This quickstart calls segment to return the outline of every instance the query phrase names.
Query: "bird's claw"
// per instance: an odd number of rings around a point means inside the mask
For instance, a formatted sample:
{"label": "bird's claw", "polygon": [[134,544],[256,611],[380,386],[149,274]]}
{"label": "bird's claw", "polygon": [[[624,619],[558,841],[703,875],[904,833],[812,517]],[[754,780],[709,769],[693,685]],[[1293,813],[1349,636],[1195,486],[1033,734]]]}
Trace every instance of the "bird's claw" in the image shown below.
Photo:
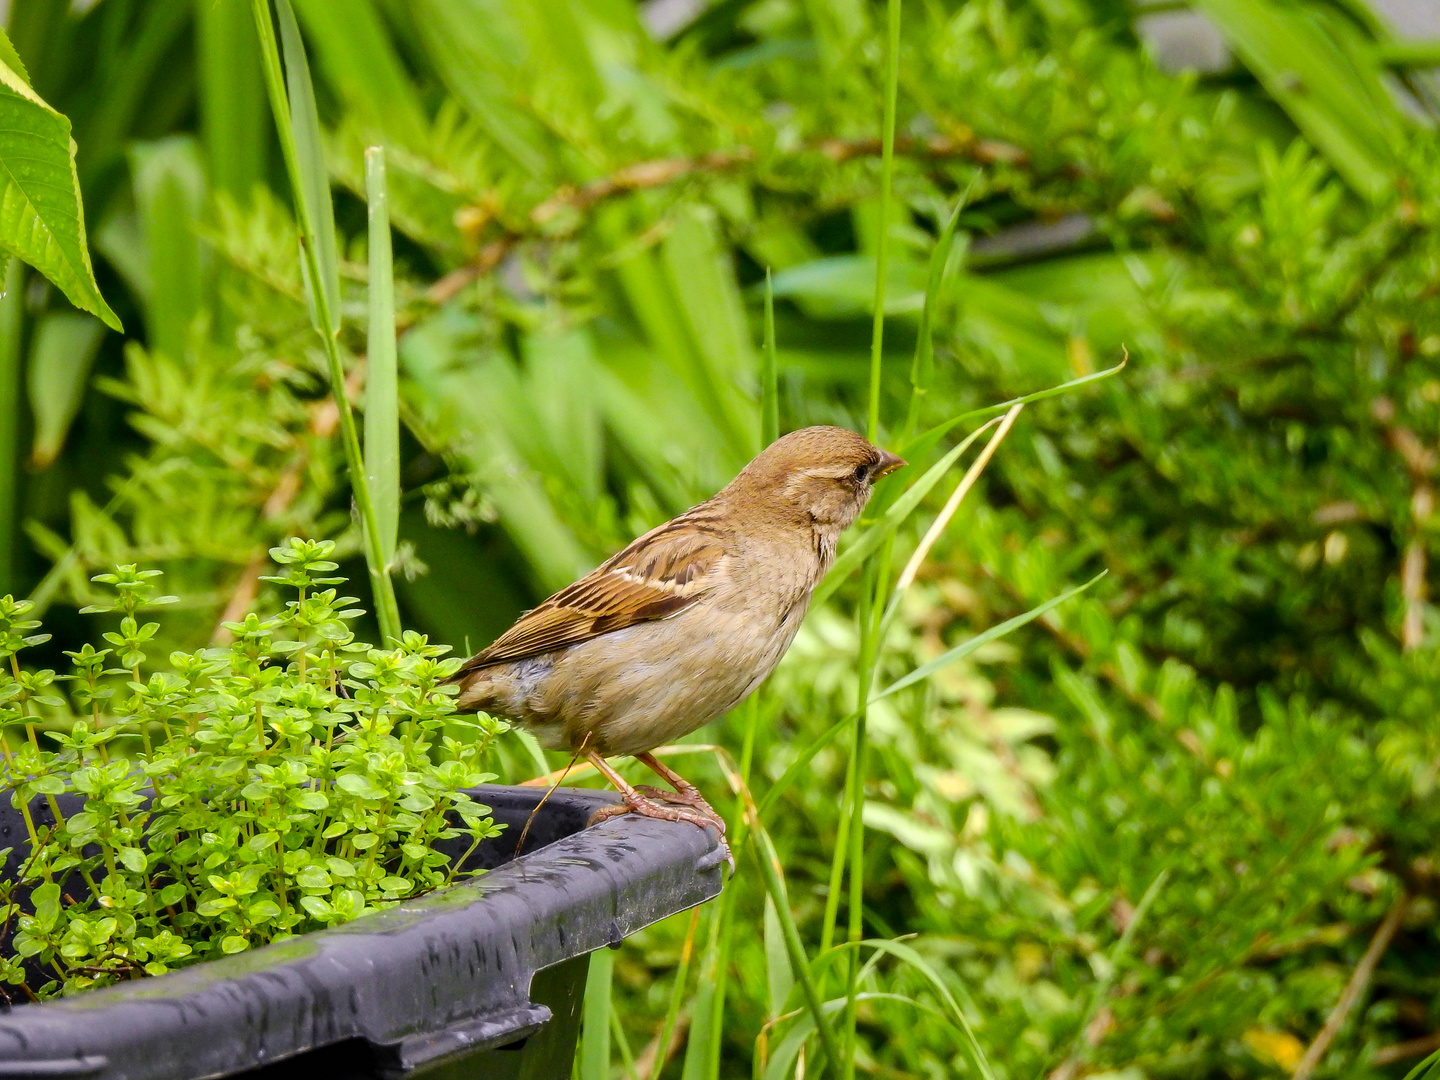
{"label": "bird's claw", "polygon": [[688,822],[702,829],[717,828],[719,850],[730,867],[731,877],[735,873],[736,864],[730,848],[724,837],[725,824],[716,812],[695,793],[701,809],[693,810],[684,808],[693,804],[680,793],[662,791],[648,787],[636,788],[635,798],[622,794],[622,801],[602,807],[590,815],[588,824],[592,826],[610,818],[630,813],[663,820]]}
{"label": "bird's claw", "polygon": [[700,794],[697,789],[670,791],[647,785],[638,785],[636,789],[650,800],[667,804],[690,807],[706,817],[715,825],[723,836],[726,831],[726,824],[723,818]]}

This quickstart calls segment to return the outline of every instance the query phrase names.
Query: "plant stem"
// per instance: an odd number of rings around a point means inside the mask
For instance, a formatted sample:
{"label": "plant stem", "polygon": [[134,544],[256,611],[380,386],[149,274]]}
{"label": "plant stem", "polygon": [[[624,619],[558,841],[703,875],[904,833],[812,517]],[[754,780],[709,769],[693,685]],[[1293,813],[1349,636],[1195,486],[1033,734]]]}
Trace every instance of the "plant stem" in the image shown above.
{"label": "plant stem", "polygon": [[842,1059],[810,970],[810,964],[789,906],[788,896],[778,855],[768,833],[758,821],[751,834],[757,846],[757,860],[765,887],[776,907],[788,956],[796,979],[800,983],[807,1006],[816,1025],[816,1032],[827,1061],[837,1076]]}
{"label": "plant stem", "polygon": [[[849,809],[848,836],[837,837],[837,847],[849,846],[848,940],[853,943],[861,940],[863,924],[864,840],[863,806],[867,758],[867,705],[874,676],[877,649],[876,593],[880,578],[879,569],[870,563],[862,579],[859,612],[859,679],[856,722],[846,786]],[[877,441],[879,429],[887,264],[891,213],[901,17],[900,0],[887,0],[884,103],[882,139],[882,172],[876,259],[867,434],[872,443]],[[855,1073],[855,1050],[859,969],[859,948],[853,948],[849,956],[842,1059],[844,1080],[853,1080]]]}
{"label": "plant stem", "polygon": [[900,20],[900,0],[887,0],[887,30],[885,88],[882,140],[882,171],[879,220],[879,233],[876,239],[876,275],[873,312],[867,436],[872,443],[878,438],[883,344],[884,310],[893,172],[893,163],[898,87],[898,59]]}
{"label": "plant stem", "polygon": [[261,45],[267,88],[287,171],[298,213],[302,257],[307,276],[306,287],[314,308],[316,327],[324,346],[332,394],[336,403],[343,446],[354,499],[361,522],[364,546],[382,636],[398,641],[400,623],[393,585],[388,573],[375,509],[366,476],[358,432],[346,388],[345,373],[334,328],[336,313],[331,311],[317,251],[316,208],[309,206],[304,187],[274,29],[270,15],[269,0],[252,0],[252,9]]}
{"label": "plant stem", "polygon": [[[367,479],[373,493],[384,575],[388,578],[397,543],[400,496],[398,382],[394,304],[393,268],[384,151],[379,145],[365,149],[365,165],[369,252],[367,372],[365,408],[365,460]],[[399,625],[388,635],[398,642]]]}

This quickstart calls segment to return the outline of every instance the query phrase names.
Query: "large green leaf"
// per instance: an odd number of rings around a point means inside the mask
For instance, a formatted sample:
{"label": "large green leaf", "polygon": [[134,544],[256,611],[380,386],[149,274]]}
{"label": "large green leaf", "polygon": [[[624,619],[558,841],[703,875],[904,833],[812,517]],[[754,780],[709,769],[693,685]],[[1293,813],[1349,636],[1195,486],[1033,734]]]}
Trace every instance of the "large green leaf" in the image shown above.
{"label": "large green leaf", "polygon": [[99,292],[89,257],[69,121],[44,102],[13,69],[0,62],[0,248],[37,268],[78,307],[96,315],[114,330],[122,326]]}
{"label": "large green leaf", "polygon": [[1357,24],[1323,4],[1283,4],[1273,0],[1195,0],[1196,6],[1210,17],[1270,94],[1352,188],[1369,199],[1380,199],[1392,190],[1404,140],[1412,126],[1383,82],[1372,43]]}

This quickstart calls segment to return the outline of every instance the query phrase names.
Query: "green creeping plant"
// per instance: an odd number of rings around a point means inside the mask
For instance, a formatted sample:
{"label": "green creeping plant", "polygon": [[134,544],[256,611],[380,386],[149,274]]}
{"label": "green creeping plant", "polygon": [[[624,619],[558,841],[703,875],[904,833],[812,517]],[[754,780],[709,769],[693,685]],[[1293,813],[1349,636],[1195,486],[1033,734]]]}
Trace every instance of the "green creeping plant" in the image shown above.
{"label": "green creeping plant", "polygon": [[[361,612],[337,592],[332,542],[293,540],[272,550],[278,573],[266,579],[294,593],[277,614],[226,624],[234,639],[230,647],[172,653],[164,670],[150,670],[146,648],[160,627],[138,613],[176,598],[153,595],[158,571],[122,566],[93,580],[114,592],[114,600],[85,610],[118,615],[118,629],[103,634],[105,648],[83,645],[66,675],[21,667],[19,653],[46,640],[28,602],[0,596],[0,727],[6,787],[25,820],[30,845],[18,872],[0,885],[0,981],[36,1000],[242,951],[353,919],[388,904],[444,886],[466,874],[435,843],[458,840],[471,850],[502,829],[464,790],[494,778],[483,766],[501,723],[487,717],[457,716],[446,678],[460,662],[411,631],[390,651],[357,642],[347,623]],[[37,796],[47,801],[55,825],[38,824],[30,808]]]}

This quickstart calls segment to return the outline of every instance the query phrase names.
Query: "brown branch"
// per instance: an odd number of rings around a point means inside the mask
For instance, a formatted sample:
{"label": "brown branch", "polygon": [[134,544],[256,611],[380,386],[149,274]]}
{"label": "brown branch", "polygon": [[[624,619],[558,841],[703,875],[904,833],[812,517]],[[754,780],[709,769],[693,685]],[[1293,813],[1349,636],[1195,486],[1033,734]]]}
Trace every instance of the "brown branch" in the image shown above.
{"label": "brown branch", "polygon": [[[757,152],[747,145],[731,149],[714,151],[692,158],[669,158],[635,163],[584,185],[563,185],[530,211],[525,226],[502,226],[502,233],[483,247],[472,262],[437,279],[424,294],[427,301],[439,306],[479,278],[492,271],[521,241],[535,236],[567,210],[585,212],[604,201],[638,191],[655,189],[689,175],[724,172],[757,162]],[[964,132],[955,134],[897,138],[895,152],[930,159],[965,158],[982,165],[1026,165],[1030,159],[1023,149],[997,140],[981,139]],[[806,145],[805,150],[818,153],[838,164],[883,153],[880,138],[847,139],[825,138]],[[481,224],[495,220],[492,206],[463,207],[457,216],[463,221]]]}
{"label": "brown branch", "polygon": [[1375,1052],[1372,1061],[1375,1066],[1385,1066],[1401,1060],[1428,1055],[1440,1049],[1440,1032],[1382,1047]]}
{"label": "brown branch", "polygon": [[1413,486],[1411,505],[1412,533],[1402,558],[1400,573],[1401,592],[1404,603],[1400,637],[1402,649],[1407,652],[1421,646],[1424,635],[1423,615],[1425,603],[1428,554],[1422,530],[1433,512],[1435,499],[1430,480],[1440,465],[1440,454],[1425,445],[1411,429],[1395,423],[1396,408],[1392,399],[1381,397],[1371,402],[1371,415],[1380,425],[1384,438],[1404,464]]}
{"label": "brown branch", "polygon": [[1380,924],[1321,1030],[1305,1053],[1292,1075],[1292,1080],[1308,1080],[1318,1066],[1349,1015],[1364,993],[1377,967],[1406,913],[1411,901],[1410,894],[1402,894]]}
{"label": "brown branch", "polygon": [[[230,597],[212,633],[211,645],[224,646],[234,639],[224,623],[241,621],[251,609],[258,595],[261,575],[268,562],[268,552],[263,550],[251,557],[242,570]],[[309,456],[303,443],[301,449],[283,470],[260,510],[262,521],[273,521],[290,508],[300,491]],[[339,409],[332,395],[314,402],[310,407],[308,427],[313,441],[324,441],[332,437],[339,426]],[[346,382],[346,394],[354,403],[363,388],[367,369],[362,357],[353,366]]]}

